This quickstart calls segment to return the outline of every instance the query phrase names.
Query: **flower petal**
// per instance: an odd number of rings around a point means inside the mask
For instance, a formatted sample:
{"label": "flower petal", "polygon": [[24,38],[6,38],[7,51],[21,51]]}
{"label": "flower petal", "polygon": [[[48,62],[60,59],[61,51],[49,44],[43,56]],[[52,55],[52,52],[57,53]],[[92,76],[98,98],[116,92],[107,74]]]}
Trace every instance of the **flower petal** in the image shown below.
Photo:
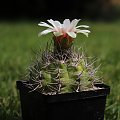
{"label": "flower petal", "polygon": [[54,24],[59,27],[63,26],[62,25],[59,21],[54,21]]}
{"label": "flower petal", "polygon": [[76,27],[77,28],[81,27],[88,28],[90,27],[86,25],[85,25],[81,25]]}
{"label": "flower petal", "polygon": [[67,32],[68,35],[73,38],[76,38],[76,34],[73,32]]}
{"label": "flower petal", "polygon": [[59,36],[64,35],[60,32],[54,32],[53,34],[56,36]]}
{"label": "flower petal", "polygon": [[47,27],[53,29],[53,27],[48,24],[44,22],[41,22],[37,25]]}
{"label": "flower petal", "polygon": [[72,20],[72,21],[70,25],[70,29],[68,30],[72,31],[76,26],[81,19],[77,19],[79,20],[76,19]]}
{"label": "flower petal", "polygon": [[63,22],[63,28],[64,32],[67,32],[69,30],[70,24],[70,20],[69,19],[65,19]]}
{"label": "flower petal", "polygon": [[53,32],[53,29],[47,29],[43,31],[38,34],[38,36],[45,35],[51,32]]}
{"label": "flower petal", "polygon": [[65,27],[69,27],[70,23],[70,20],[69,19],[65,19],[63,22],[63,24]]}
{"label": "flower petal", "polygon": [[62,24],[58,21],[54,21],[54,23],[56,27],[55,31],[56,30],[58,32],[62,33]]}
{"label": "flower petal", "polygon": [[88,34],[91,32],[88,30],[83,30],[77,29],[77,33],[82,33],[88,37]]}
{"label": "flower petal", "polygon": [[52,24],[55,30],[58,31],[59,31],[59,28],[57,27],[61,27],[58,25],[60,25],[58,21],[53,21],[51,18],[50,20],[46,20],[51,24]]}

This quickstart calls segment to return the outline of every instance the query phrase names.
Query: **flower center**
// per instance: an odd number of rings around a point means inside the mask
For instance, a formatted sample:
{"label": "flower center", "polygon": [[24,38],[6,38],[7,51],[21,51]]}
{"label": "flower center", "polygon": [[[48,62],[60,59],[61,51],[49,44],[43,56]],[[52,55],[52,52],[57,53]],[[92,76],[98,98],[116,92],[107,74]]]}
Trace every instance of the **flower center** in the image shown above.
{"label": "flower center", "polygon": [[68,34],[67,36],[67,33],[64,33],[63,36],[65,38],[67,38]]}

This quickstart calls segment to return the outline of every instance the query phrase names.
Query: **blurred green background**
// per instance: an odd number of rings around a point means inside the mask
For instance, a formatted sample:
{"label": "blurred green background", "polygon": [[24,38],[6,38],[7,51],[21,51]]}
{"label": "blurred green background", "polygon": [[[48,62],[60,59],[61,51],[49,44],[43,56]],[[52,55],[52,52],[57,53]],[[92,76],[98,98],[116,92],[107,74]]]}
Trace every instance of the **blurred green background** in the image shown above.
{"label": "blurred green background", "polygon": [[[30,64],[33,56],[33,51],[43,47],[45,46],[47,41],[51,40],[51,34],[50,34],[46,36],[42,36],[38,38],[38,35],[39,31],[43,30],[43,28],[38,27],[37,22],[20,21],[18,22],[0,22],[0,120],[21,120],[21,116],[20,105],[19,97],[16,88],[16,80],[19,80],[24,74],[28,65]],[[88,38],[81,34],[78,35],[76,41],[75,39],[75,43],[76,47],[85,46],[86,51],[89,56],[96,57],[100,59],[100,63],[102,64],[100,70],[102,72],[102,76],[106,84],[110,85],[111,89],[111,93],[108,98],[107,101],[106,109],[105,114],[105,120],[120,120],[120,22],[119,20],[117,21],[108,23],[106,22],[83,22],[80,24],[86,24],[90,26],[91,33]]]}

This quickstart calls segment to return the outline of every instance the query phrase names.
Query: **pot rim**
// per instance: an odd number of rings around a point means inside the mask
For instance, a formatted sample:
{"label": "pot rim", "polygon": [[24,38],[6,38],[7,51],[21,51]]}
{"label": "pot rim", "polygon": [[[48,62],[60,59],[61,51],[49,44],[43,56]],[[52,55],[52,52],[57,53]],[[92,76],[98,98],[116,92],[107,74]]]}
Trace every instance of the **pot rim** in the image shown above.
{"label": "pot rim", "polygon": [[44,99],[43,100],[49,103],[57,102],[66,101],[72,101],[82,99],[87,99],[99,97],[106,97],[110,92],[110,88],[109,86],[102,83],[96,84],[94,85],[97,87],[101,88],[103,89],[98,89],[85,91],[77,92],[68,93],[60,94],[50,95],[46,95],[41,93],[36,90],[35,90],[31,92],[30,93],[31,89],[31,88],[28,87],[27,84],[29,81],[24,80],[20,80],[16,82],[17,86],[17,89],[19,89],[19,91],[27,95],[32,96],[30,95],[38,97],[38,100],[40,96],[40,99],[42,95]]}

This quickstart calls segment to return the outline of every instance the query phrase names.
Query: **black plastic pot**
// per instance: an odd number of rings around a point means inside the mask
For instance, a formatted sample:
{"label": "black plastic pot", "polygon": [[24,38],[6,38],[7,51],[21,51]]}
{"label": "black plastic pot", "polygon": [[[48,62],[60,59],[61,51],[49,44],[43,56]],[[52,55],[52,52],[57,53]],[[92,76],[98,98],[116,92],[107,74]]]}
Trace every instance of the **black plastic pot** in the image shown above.
{"label": "black plastic pot", "polygon": [[27,82],[25,81],[17,81],[17,88],[18,88],[20,92],[20,96],[22,112],[22,116],[23,120],[103,120],[104,118],[104,109],[105,111],[106,98],[110,91],[110,87],[106,85],[102,84],[97,84],[95,85],[103,89],[86,91],[73,93],[60,94],[56,95],[44,95],[36,91],[30,92],[30,88],[29,88],[26,86]]}

